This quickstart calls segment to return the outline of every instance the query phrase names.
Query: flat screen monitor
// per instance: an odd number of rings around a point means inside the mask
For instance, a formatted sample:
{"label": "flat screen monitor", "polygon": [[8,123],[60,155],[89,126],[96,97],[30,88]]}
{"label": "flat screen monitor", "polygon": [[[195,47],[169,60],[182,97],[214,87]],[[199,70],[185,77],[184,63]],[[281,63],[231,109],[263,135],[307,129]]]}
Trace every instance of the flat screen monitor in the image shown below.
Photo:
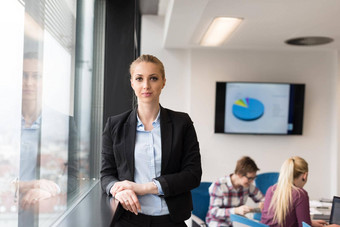
{"label": "flat screen monitor", "polygon": [[305,92],[305,84],[277,83],[251,82],[216,82],[215,124],[215,133],[238,134],[262,134],[285,135],[302,135],[303,123],[304,96]]}
{"label": "flat screen monitor", "polygon": [[340,197],[334,196],[333,198],[332,207],[329,223],[332,224],[336,224],[340,225]]}

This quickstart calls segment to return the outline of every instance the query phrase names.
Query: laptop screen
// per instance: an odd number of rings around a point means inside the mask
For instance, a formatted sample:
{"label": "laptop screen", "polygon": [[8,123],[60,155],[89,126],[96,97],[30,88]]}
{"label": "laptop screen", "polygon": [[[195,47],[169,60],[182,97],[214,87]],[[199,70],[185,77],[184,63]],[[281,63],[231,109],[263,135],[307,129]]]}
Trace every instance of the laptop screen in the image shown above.
{"label": "laptop screen", "polygon": [[330,219],[330,224],[340,224],[340,197],[334,196],[333,198],[331,214]]}

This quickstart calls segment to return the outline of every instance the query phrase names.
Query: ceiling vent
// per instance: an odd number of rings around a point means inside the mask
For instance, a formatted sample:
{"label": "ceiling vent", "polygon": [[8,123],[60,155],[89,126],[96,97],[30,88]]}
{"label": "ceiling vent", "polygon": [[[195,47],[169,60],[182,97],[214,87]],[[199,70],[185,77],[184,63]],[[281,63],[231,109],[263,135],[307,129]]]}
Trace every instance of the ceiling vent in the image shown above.
{"label": "ceiling vent", "polygon": [[293,38],[285,41],[285,43],[289,44],[290,45],[307,46],[311,46],[318,45],[327,44],[333,41],[333,39],[328,37],[319,37],[315,36],[317,37],[305,37]]}

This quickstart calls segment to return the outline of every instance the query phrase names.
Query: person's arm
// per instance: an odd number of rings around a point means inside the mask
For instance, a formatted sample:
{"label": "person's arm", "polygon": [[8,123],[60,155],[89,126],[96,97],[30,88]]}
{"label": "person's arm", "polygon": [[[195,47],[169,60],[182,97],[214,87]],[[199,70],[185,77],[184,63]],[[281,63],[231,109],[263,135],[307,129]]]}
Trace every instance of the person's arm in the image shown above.
{"label": "person's arm", "polygon": [[171,155],[174,155],[172,159],[168,161],[169,168],[169,172],[173,172],[170,174],[164,174],[154,179],[159,182],[164,193],[164,197],[169,197],[178,195],[189,191],[199,186],[201,178],[202,173],[201,164],[201,159],[199,145],[194,127],[192,122],[189,116],[186,114],[181,116],[181,120],[182,122],[178,124],[174,124],[173,141],[169,141],[165,139],[162,143],[171,143],[172,148]]}
{"label": "person's arm", "polygon": [[[258,208],[262,209],[260,210],[262,211],[264,203],[264,196],[258,188],[253,184],[252,183],[249,187],[249,195],[255,203],[258,203]],[[255,211],[254,210],[254,208],[250,208],[249,210],[245,210],[246,213]],[[239,213],[242,215],[245,215],[243,214]]]}
{"label": "person's arm", "polygon": [[255,185],[251,184],[249,187],[249,195],[255,203],[262,202],[264,201],[264,196],[261,192]]}
{"label": "person's arm", "polygon": [[126,181],[120,181],[118,178],[118,170],[117,166],[116,159],[121,159],[125,156],[118,152],[122,151],[121,143],[117,142],[121,133],[119,133],[119,129],[123,123],[120,119],[110,117],[108,120],[105,127],[102,138],[102,159],[101,178],[101,182],[102,188],[108,195],[112,195],[122,205],[124,209],[134,213],[137,215],[141,208],[136,192],[141,193],[145,193],[145,191],[151,191],[155,188],[150,184],[144,185],[137,184],[133,182],[125,180]]}
{"label": "person's arm", "polygon": [[112,187],[115,183],[119,181],[116,176],[118,176],[117,168],[116,163],[115,157],[113,151],[113,144],[111,132],[113,127],[111,122],[111,118],[109,118],[104,129],[104,131],[102,137],[102,165],[100,175],[101,173],[101,181],[102,189],[109,195],[110,195],[110,191]]}
{"label": "person's arm", "polygon": [[137,195],[154,194],[159,194],[158,188],[156,184],[153,182],[149,182],[141,184],[125,180],[125,181],[116,182],[112,187],[110,191],[110,195],[111,193],[113,197],[114,196],[119,192],[126,190],[130,190],[134,191]]}
{"label": "person's arm", "polygon": [[327,222],[324,220],[312,220],[311,223],[312,223],[312,227],[323,227],[327,225]]}
{"label": "person's arm", "polygon": [[54,196],[58,194],[60,194],[61,191],[59,186],[54,182],[49,180],[43,179],[37,179],[39,180],[25,181],[20,181],[18,186],[19,186],[21,193],[26,193],[31,190],[35,189],[36,191],[39,190],[47,192],[50,196],[48,197]]}

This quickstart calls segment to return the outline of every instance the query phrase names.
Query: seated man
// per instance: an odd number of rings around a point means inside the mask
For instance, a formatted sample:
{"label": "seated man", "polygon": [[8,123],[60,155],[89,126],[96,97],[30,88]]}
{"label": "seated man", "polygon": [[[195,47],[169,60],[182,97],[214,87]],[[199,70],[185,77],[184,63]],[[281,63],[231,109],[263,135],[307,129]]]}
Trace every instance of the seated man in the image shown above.
{"label": "seated man", "polygon": [[[249,157],[242,157],[237,163],[234,173],[220,178],[209,187],[210,201],[209,209],[206,218],[206,223],[210,226],[232,226],[230,219],[230,214],[236,214],[243,215],[254,210],[255,209],[245,205],[249,196],[253,199],[254,202],[260,202],[264,197],[258,188],[255,187],[252,183],[256,177],[256,173],[259,169],[253,160]],[[262,207],[262,201],[258,207]]]}

